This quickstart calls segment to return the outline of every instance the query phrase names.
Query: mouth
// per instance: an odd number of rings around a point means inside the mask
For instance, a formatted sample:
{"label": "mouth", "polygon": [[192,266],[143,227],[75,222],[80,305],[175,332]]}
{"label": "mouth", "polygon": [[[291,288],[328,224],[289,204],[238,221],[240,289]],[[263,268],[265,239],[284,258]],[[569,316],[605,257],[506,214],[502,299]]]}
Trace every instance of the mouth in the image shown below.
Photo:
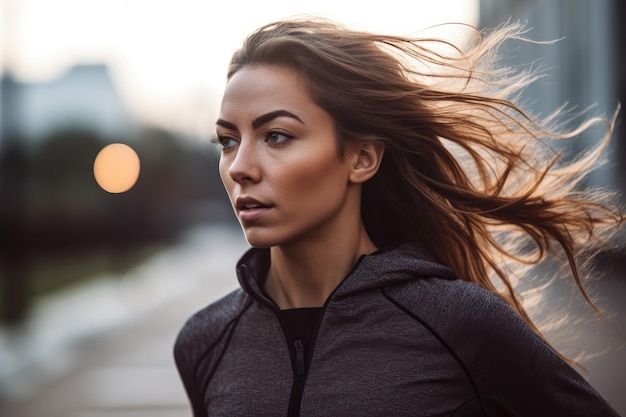
{"label": "mouth", "polygon": [[264,215],[267,211],[273,207],[270,205],[251,198],[238,198],[235,205],[238,212],[241,220],[246,221],[255,220]]}
{"label": "mouth", "polygon": [[267,208],[270,206],[266,206],[261,204],[252,203],[250,204],[246,204],[238,208],[242,211],[252,210],[262,208]]}
{"label": "mouth", "polygon": [[237,210],[243,211],[264,208],[269,208],[270,205],[251,198],[238,198],[236,201],[236,206]]}

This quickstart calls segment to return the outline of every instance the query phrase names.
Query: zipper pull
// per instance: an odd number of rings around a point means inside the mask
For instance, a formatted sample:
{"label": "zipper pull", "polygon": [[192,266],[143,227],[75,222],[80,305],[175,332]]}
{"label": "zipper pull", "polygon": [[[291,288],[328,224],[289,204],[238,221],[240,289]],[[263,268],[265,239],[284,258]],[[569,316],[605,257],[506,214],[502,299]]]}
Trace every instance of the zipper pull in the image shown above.
{"label": "zipper pull", "polygon": [[297,374],[300,375],[304,375],[305,371],[304,350],[302,342],[300,340],[296,340],[294,343],[295,348],[296,352],[296,360]]}

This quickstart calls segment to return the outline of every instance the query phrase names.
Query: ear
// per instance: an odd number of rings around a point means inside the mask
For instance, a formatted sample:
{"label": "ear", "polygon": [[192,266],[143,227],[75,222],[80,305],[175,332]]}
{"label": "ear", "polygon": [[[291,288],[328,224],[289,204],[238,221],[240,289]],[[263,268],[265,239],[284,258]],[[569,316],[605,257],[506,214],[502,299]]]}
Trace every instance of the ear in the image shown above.
{"label": "ear", "polygon": [[380,166],[384,152],[384,147],[382,143],[373,141],[367,141],[355,144],[350,151],[351,170],[349,178],[350,182],[355,183],[364,183],[375,175]]}

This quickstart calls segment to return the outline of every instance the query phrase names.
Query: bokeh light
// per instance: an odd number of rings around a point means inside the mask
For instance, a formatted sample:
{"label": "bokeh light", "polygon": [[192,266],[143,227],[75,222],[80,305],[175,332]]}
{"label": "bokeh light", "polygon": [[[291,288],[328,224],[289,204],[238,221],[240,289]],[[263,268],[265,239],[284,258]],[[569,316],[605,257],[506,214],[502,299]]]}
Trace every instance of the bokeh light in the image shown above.
{"label": "bokeh light", "polygon": [[127,191],[133,187],[138,178],[140,170],[140,161],[138,155],[130,146],[120,143],[116,143],[105,146],[97,155],[94,162],[94,175],[97,182],[101,188],[110,193],[122,193]]}

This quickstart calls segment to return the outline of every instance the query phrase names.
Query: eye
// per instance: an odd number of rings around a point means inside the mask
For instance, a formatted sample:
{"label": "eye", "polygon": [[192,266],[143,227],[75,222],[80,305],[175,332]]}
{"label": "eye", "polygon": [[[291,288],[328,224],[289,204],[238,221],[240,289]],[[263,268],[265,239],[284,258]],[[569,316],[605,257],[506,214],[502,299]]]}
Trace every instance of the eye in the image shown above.
{"label": "eye", "polygon": [[223,135],[216,135],[210,140],[214,143],[219,144],[222,149],[223,150],[227,150],[235,146],[237,146],[238,142],[237,140],[231,137]]}
{"label": "eye", "polygon": [[271,144],[276,145],[281,145],[287,143],[294,138],[293,134],[289,132],[281,130],[267,130],[264,135],[264,141]]}

